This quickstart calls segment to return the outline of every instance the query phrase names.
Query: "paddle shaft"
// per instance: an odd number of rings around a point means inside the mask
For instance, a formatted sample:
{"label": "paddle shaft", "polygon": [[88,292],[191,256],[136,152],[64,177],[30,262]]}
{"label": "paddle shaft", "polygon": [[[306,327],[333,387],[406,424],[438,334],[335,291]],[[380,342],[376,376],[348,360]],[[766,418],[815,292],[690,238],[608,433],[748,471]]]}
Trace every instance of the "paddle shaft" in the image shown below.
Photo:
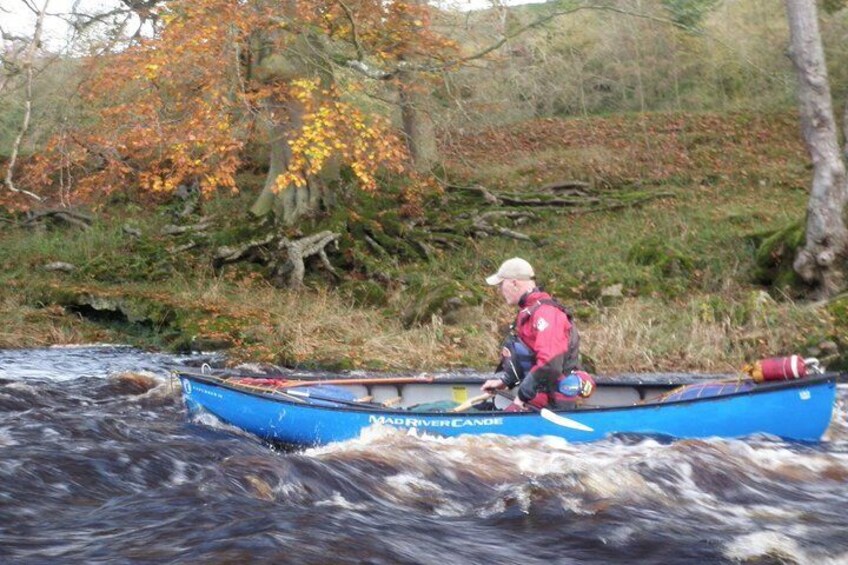
{"label": "paddle shaft", "polygon": [[476,404],[486,400],[492,398],[493,394],[488,392],[472,398],[453,408],[452,412],[462,412],[475,405]]}
{"label": "paddle shaft", "polygon": [[414,384],[418,383],[425,384],[433,382],[434,377],[410,377],[408,378],[376,378],[344,379],[319,380],[311,381],[285,381],[279,386],[283,388],[324,385],[382,385]]}
{"label": "paddle shaft", "polygon": [[[500,389],[495,389],[495,394],[504,398],[510,401],[510,402],[514,402],[515,398],[515,395]],[[536,410],[536,411],[540,411],[540,408],[529,404],[530,403],[525,402],[524,405]]]}
{"label": "paddle shaft", "polygon": [[[428,377],[383,378],[350,378],[346,379],[306,380],[273,379],[269,378],[257,377],[255,379],[265,381],[276,381],[273,383],[262,383],[269,387],[280,388],[285,388],[326,385],[382,385],[419,384],[428,384],[434,382],[434,377]],[[253,380],[255,377],[243,377],[240,379],[233,379],[233,382],[240,384],[253,384],[249,382],[239,382],[243,379],[249,379]]]}
{"label": "paddle shaft", "polygon": [[276,391],[280,394],[292,397],[302,402],[304,398],[318,401],[336,403],[344,405],[353,406],[370,410],[386,409],[382,405],[371,403],[366,403],[354,401],[339,399],[312,394],[311,392],[306,392],[294,391],[290,392],[280,391]]}

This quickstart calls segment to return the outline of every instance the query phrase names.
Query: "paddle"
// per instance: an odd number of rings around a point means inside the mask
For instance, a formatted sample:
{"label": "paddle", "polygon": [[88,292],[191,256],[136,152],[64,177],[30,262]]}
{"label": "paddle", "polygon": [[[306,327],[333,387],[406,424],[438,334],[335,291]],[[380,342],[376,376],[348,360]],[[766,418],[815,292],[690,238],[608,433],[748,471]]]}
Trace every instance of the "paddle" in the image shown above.
{"label": "paddle", "polygon": [[328,385],[378,385],[382,384],[389,385],[403,384],[432,383],[435,377],[430,376],[428,377],[385,378],[365,378],[321,380],[307,381],[287,381],[286,384],[280,385],[284,388],[307,386]]}
{"label": "paddle", "polygon": [[466,410],[474,405],[478,403],[486,400],[492,398],[493,394],[488,392],[472,398],[459,405],[452,409],[452,412],[462,412]]}
{"label": "paddle", "polygon": [[[540,408],[525,401],[524,405],[537,412],[545,419],[560,426],[581,431],[590,432],[594,431],[594,429],[577,421],[555,413],[546,408]],[[496,394],[512,401],[516,398],[507,392],[500,390],[495,390]]]}
{"label": "paddle", "polygon": [[[300,380],[255,378],[261,384],[276,388],[286,388],[325,385],[391,385],[424,383],[422,384],[432,383],[435,378],[431,376],[426,377],[379,378],[352,378],[342,379],[312,380]],[[254,377],[243,377],[239,378],[234,378],[233,381],[239,384],[253,384]]]}

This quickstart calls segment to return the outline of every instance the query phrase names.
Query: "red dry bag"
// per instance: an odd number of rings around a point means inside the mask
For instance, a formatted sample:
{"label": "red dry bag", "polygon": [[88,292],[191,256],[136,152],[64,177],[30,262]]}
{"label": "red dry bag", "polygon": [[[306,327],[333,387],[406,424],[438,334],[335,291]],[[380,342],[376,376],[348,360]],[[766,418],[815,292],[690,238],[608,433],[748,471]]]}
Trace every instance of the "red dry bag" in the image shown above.
{"label": "red dry bag", "polygon": [[742,370],[751,376],[753,380],[757,382],[790,380],[804,378],[807,374],[807,368],[804,359],[797,355],[791,355],[791,356],[771,358],[760,360],[751,365],[748,365]]}

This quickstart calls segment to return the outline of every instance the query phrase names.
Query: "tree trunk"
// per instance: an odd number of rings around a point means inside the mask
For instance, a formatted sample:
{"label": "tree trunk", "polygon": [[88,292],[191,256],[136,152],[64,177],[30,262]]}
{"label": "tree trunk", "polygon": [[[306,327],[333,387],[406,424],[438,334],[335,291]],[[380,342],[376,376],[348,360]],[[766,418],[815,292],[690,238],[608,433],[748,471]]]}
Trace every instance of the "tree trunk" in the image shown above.
{"label": "tree trunk", "polygon": [[[282,191],[278,189],[276,179],[286,171],[291,158],[291,152],[287,142],[287,136],[291,127],[275,121],[269,128],[269,138],[270,148],[269,167],[263,189],[256,201],[251,208],[251,213],[257,216],[262,217],[272,212],[277,215],[287,209],[286,193],[290,192],[290,187]],[[271,108],[268,113],[272,120],[275,113]]]}
{"label": "tree trunk", "polygon": [[817,16],[816,0],[786,0],[785,5],[790,29],[791,57],[798,77],[798,97],[802,130],[814,166],[813,181],[807,209],[806,241],[804,247],[800,249],[793,265],[795,270],[804,281],[814,287],[814,295],[818,298],[830,297],[843,287],[842,261],[845,255],[848,239],[843,213],[846,202],[846,170],[837,139],[837,132]]}
{"label": "tree trunk", "polygon": [[22,141],[28,130],[32,112],[33,91],[32,87],[33,83],[34,67],[37,58],[36,54],[41,45],[41,38],[45,16],[50,0],[45,0],[42,8],[36,11],[36,21],[34,33],[26,49],[22,63],[25,73],[25,108],[24,117],[19,132],[14,141],[8,161],[5,179],[5,185],[11,192],[24,194],[38,201],[43,201],[42,197],[36,194],[16,187],[14,183],[14,169]]}
{"label": "tree trunk", "polygon": [[416,169],[420,171],[429,171],[436,162],[438,157],[435,137],[434,124],[428,111],[424,106],[429,88],[424,79],[419,83],[413,82],[413,76],[409,73],[400,73],[399,100],[401,111],[403,129],[407,145]]}
{"label": "tree trunk", "polygon": [[[268,173],[261,193],[251,208],[251,213],[260,218],[272,213],[278,222],[288,225],[293,225],[304,216],[318,211],[322,205],[329,205],[333,200],[329,185],[333,176],[338,177],[338,164],[333,160],[319,175],[308,178],[304,186],[289,186],[281,188],[277,187],[277,178],[286,171],[293,157],[288,143],[292,133],[303,128],[304,110],[303,104],[296,100],[282,100],[274,99],[267,102],[265,114],[269,127],[270,159]],[[316,77],[320,79],[322,88],[329,88],[333,81],[333,77],[326,62],[322,60],[323,46],[317,36],[307,32],[298,36],[289,44],[284,54],[277,53],[256,61],[256,71],[268,80],[282,79],[289,80],[299,77]],[[296,3],[289,1],[286,8],[290,13],[296,9]]]}

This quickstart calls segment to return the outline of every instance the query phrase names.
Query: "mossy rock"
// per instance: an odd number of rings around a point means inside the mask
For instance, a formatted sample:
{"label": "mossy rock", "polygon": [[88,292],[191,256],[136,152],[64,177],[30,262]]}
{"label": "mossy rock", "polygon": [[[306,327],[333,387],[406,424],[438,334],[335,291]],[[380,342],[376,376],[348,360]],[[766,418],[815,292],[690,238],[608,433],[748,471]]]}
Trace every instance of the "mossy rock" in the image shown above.
{"label": "mossy rock", "polygon": [[757,283],[778,288],[797,288],[801,286],[802,281],[793,268],[793,262],[799,248],[803,246],[805,241],[805,220],[802,218],[792,222],[781,229],[753,234],[747,237],[756,245],[755,257],[755,269],[752,277]]}
{"label": "mossy rock", "polygon": [[404,310],[402,314],[402,319],[405,326],[409,327],[416,324],[426,323],[430,321],[433,315],[441,316],[446,323],[453,323],[454,318],[453,314],[458,310],[465,307],[479,305],[483,299],[482,292],[463,288],[460,284],[454,281],[448,281],[421,287],[416,297]]}
{"label": "mossy rock", "polygon": [[176,309],[171,305],[154,299],[138,296],[114,296],[107,293],[99,293],[95,291],[69,288],[48,287],[41,290],[43,293],[38,301],[44,304],[56,304],[72,310],[81,312],[88,317],[103,319],[110,318],[114,321],[124,321],[129,324],[144,324],[159,328],[167,327],[174,323],[177,318]]}

